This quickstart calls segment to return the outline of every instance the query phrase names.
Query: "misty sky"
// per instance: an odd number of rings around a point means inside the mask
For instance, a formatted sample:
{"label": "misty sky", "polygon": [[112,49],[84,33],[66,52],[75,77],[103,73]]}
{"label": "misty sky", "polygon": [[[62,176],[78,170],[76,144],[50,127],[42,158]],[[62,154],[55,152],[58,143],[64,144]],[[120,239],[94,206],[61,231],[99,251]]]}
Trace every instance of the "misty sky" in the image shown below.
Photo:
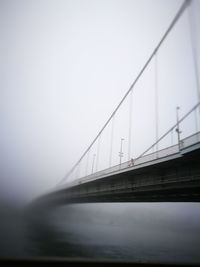
{"label": "misty sky", "polygon": [[[149,56],[167,28],[183,1],[145,0],[64,0],[28,0],[0,0],[0,126],[0,182],[1,194],[14,198],[20,196],[31,197],[55,186],[79,158],[101,128],[128,89]],[[175,121],[175,106],[181,106],[180,114],[184,114],[198,101],[193,66],[188,18],[187,11],[176,26],[157,55],[159,100],[159,134],[164,133]],[[136,87],[133,93],[133,144],[132,153],[133,157],[155,141],[155,118],[154,113],[155,77],[153,61],[146,73]],[[128,98],[122,112],[123,116],[118,122],[114,143],[113,156],[113,164],[118,164],[118,154],[121,137],[125,138],[124,145],[124,160],[127,160],[127,121]],[[192,2],[191,10],[193,19],[193,25],[199,25],[200,1]],[[105,137],[104,146],[101,150],[102,168],[107,166],[106,149],[108,142]],[[198,46],[200,38],[195,29],[196,48]]]}

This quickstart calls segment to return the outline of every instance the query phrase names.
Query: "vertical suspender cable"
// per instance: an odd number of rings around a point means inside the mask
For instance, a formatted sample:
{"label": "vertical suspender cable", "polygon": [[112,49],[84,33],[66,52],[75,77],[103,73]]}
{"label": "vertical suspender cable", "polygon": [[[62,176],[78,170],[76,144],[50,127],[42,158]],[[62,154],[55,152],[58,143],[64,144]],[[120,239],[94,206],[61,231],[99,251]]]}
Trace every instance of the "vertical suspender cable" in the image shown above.
{"label": "vertical suspender cable", "polygon": [[80,162],[77,167],[76,179],[78,179],[80,175],[80,168],[81,162]]}
{"label": "vertical suspender cable", "polygon": [[88,171],[89,159],[90,151],[89,149],[86,157],[86,177],[88,173]]}
{"label": "vertical suspender cable", "polygon": [[113,146],[114,132],[114,120],[115,116],[112,117],[111,128],[111,133],[110,148],[109,163],[109,167],[111,167],[112,163],[112,154]]}
{"label": "vertical suspender cable", "polygon": [[133,90],[131,90],[130,94],[129,98],[130,97],[129,113],[129,129],[128,144],[128,159],[130,162],[131,158],[131,151],[132,141],[131,143],[132,139],[132,105],[133,99],[132,101]]}
{"label": "vertical suspender cable", "polygon": [[[195,109],[194,112],[195,128],[196,134],[198,131],[198,124],[197,113],[197,109]],[[198,135],[196,135],[197,139],[197,143],[198,141]]]}
{"label": "vertical suspender cable", "polygon": [[157,142],[159,137],[158,120],[158,77],[157,62],[157,51],[155,54],[155,131],[156,147],[156,154],[158,151],[158,142]]}
{"label": "vertical suspender cable", "polygon": [[196,109],[195,108],[194,112],[195,126],[196,134],[198,132],[198,128],[197,117]]}
{"label": "vertical suspender cable", "polygon": [[[197,92],[198,102],[200,102],[200,86],[199,75],[198,64],[197,57],[198,59],[197,46],[195,44],[197,41],[195,35],[196,35],[195,26],[194,20],[192,14],[192,4],[188,9],[188,16],[190,31],[191,46],[192,50],[192,54],[194,66],[194,70],[195,74],[196,84]],[[199,116],[200,114],[200,106],[199,108]]]}
{"label": "vertical suspender cable", "polygon": [[101,136],[100,134],[98,138],[97,151],[96,164],[96,173],[98,170],[99,156],[100,152],[100,144],[101,140]]}
{"label": "vertical suspender cable", "polygon": [[171,146],[173,146],[173,129],[171,132]]}

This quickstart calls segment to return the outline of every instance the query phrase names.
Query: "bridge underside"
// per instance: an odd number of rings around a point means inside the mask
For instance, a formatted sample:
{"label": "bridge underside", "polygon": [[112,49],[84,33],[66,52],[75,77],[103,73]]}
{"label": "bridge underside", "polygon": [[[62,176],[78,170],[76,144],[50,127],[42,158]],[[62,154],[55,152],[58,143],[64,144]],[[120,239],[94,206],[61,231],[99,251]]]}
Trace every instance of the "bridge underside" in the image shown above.
{"label": "bridge underside", "polygon": [[77,197],[77,198],[62,200],[61,199],[55,202],[56,205],[56,203],[60,205],[61,204],[84,203],[98,203],[131,202],[184,202],[199,202],[200,200],[200,188],[196,188],[184,190],[186,189],[184,188],[176,190],[177,189],[166,190],[168,189],[162,190],[150,190],[143,192],[133,192],[135,193],[129,191],[122,193],[121,192],[116,195],[112,194],[105,194],[93,196]]}
{"label": "bridge underside", "polygon": [[173,159],[167,158],[161,162],[144,167],[128,171],[115,174],[96,180],[79,184],[70,188],[63,189],[49,194],[38,199],[39,203],[54,205],[58,205],[74,203],[86,203],[109,202],[200,202],[200,149],[198,149],[188,153],[180,155]]}

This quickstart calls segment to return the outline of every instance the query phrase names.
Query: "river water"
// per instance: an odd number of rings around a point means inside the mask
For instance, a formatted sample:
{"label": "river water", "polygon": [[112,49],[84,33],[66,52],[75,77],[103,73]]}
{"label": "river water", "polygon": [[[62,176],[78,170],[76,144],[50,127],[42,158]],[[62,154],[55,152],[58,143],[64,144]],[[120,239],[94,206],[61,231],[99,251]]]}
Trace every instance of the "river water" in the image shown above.
{"label": "river water", "polygon": [[1,212],[0,233],[0,257],[82,257],[87,258],[125,260],[149,262],[179,262],[200,263],[200,204],[196,203],[170,203],[144,204],[140,203],[136,204],[130,203],[105,203],[103,204],[77,204],[65,206],[50,210],[47,212],[41,211],[35,214],[27,215],[25,211],[19,210],[5,209]]}

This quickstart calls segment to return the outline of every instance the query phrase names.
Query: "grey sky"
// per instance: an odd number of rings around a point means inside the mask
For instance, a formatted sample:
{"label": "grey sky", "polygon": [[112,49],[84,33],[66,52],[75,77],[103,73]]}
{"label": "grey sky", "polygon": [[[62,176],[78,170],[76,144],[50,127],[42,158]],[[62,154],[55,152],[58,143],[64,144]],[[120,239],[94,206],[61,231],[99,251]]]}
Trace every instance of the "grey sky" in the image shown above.
{"label": "grey sky", "polygon": [[[156,0],[152,1],[110,0],[84,0],[28,1],[0,0],[0,112],[1,130],[0,139],[1,175],[0,186],[4,194],[13,196],[22,194],[30,196],[40,193],[54,186],[66,173],[79,158],[110,115],[127,90],[168,26],[183,1],[170,1]],[[175,121],[175,106],[180,105],[182,115],[197,102],[197,97],[189,35],[188,17],[186,12],[158,54],[159,120],[159,132],[163,134]],[[154,65],[152,64],[148,69],[143,78],[134,91],[133,101],[134,119],[133,156],[150,144],[155,140],[154,122]],[[127,129],[125,120],[128,103],[128,99],[124,106],[124,117],[119,119],[117,134],[115,134],[113,163],[117,163],[120,137],[125,137],[125,157],[127,157]],[[195,25],[199,24],[198,16],[200,8],[200,2],[195,1],[193,5],[193,21]],[[101,156],[105,159],[108,152],[105,149]],[[102,169],[108,162],[102,159]],[[199,36],[196,35],[196,43],[199,43]],[[108,141],[105,140],[104,148]]]}

